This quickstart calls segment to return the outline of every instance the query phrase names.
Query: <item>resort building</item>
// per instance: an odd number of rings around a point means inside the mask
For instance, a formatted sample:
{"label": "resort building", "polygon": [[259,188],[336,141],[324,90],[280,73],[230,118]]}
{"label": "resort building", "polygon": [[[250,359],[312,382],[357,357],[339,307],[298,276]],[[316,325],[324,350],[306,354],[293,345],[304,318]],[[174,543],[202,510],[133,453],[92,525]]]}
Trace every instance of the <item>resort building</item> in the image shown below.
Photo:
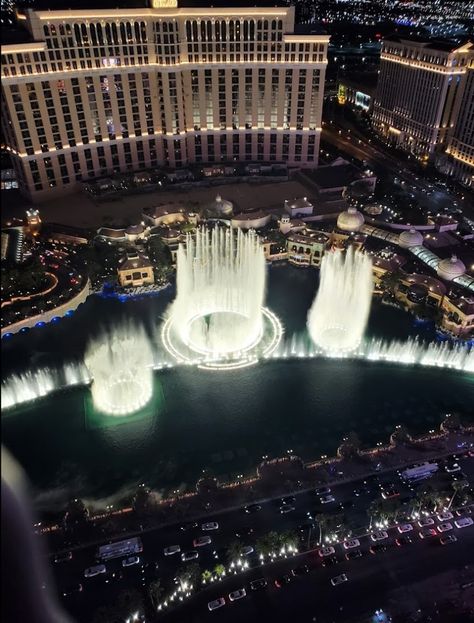
{"label": "resort building", "polygon": [[443,316],[441,324],[442,328],[459,337],[474,338],[474,297],[465,297],[451,298],[445,297],[442,304]]}
{"label": "resort building", "polygon": [[439,164],[440,170],[456,179],[462,184],[468,187],[474,187],[474,56],[470,61],[465,77],[462,92],[458,98],[456,122],[446,151],[446,156],[440,159]]}
{"label": "resort building", "polygon": [[24,43],[2,46],[2,126],[5,144],[11,155],[22,191],[35,201],[76,189],[81,183],[122,172],[158,167],[178,169],[197,163],[211,167],[236,162],[285,163],[294,168],[317,166],[321,127],[321,118],[329,35],[315,34],[314,27],[296,27],[294,7],[282,6],[225,8],[178,5],[176,0],[152,0],[149,8],[37,11],[28,8],[19,18],[29,32]]}
{"label": "resort building", "polygon": [[424,274],[402,274],[395,289],[395,296],[398,301],[402,303],[405,308],[410,309],[422,305],[427,305],[436,308],[441,307],[446,291],[446,287],[442,282],[435,278]]}
{"label": "resort building", "polygon": [[296,266],[305,267],[314,266],[319,267],[325,251],[331,240],[331,235],[323,232],[307,230],[299,233],[291,233],[287,238],[287,242],[288,262]]}
{"label": "resort building", "polygon": [[[474,56],[474,44],[468,42],[460,45],[452,42],[423,39],[417,37],[403,38],[396,35],[385,39],[382,45],[379,77],[374,102],[372,119],[374,128],[391,143],[425,161],[433,159],[436,152],[444,151],[449,144],[450,136],[460,114],[459,98],[463,89],[463,82],[467,76],[468,68]],[[452,144],[453,154],[459,148]]]}
{"label": "resort building", "polygon": [[117,270],[119,283],[122,286],[140,286],[153,284],[155,280],[154,278],[153,267],[149,259],[143,254],[137,252],[127,254],[120,263]]}

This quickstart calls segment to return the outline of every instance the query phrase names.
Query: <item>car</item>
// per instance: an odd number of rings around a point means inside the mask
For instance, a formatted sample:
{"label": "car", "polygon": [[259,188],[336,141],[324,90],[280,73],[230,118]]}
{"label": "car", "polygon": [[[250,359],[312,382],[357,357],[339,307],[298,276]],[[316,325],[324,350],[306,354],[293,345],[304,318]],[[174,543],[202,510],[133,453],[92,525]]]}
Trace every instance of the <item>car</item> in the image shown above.
{"label": "car", "polygon": [[174,545],[164,548],[164,555],[166,556],[170,556],[180,552],[181,550],[180,545]]}
{"label": "car", "polygon": [[54,563],[57,564],[65,562],[72,560],[73,556],[72,551],[62,553],[58,554],[54,557]]}
{"label": "car", "polygon": [[66,586],[62,591],[62,596],[65,597],[70,596],[72,595],[83,591],[83,587],[82,584],[79,583]]}
{"label": "car", "polygon": [[452,523],[448,522],[442,522],[444,523],[440,523],[437,527],[438,531],[441,533],[447,532],[453,529],[453,527]]}
{"label": "car", "polygon": [[326,557],[335,554],[335,548],[331,546],[327,546],[320,548],[318,551],[319,556],[322,557]]}
{"label": "car", "polygon": [[195,550],[189,550],[191,551],[183,552],[181,555],[181,559],[184,563],[185,562],[196,559],[199,557],[199,553]]}
{"label": "car", "polygon": [[429,538],[437,535],[436,529],[432,528],[424,528],[418,532],[421,539]]}
{"label": "car", "polygon": [[256,591],[261,590],[267,587],[267,580],[264,578],[259,578],[250,582],[250,586],[251,590]]}
{"label": "car", "polygon": [[349,549],[355,548],[360,546],[360,543],[359,539],[352,539],[344,541],[343,545],[344,549],[348,550]]}
{"label": "car", "polygon": [[258,504],[252,504],[245,507],[245,512],[249,514],[253,513],[258,512],[260,511],[262,507]]}
{"label": "car", "polygon": [[400,534],[404,533],[409,532],[413,530],[413,528],[412,524],[408,523],[404,523],[406,524],[399,524],[397,528]]}
{"label": "car", "polygon": [[459,463],[455,462],[449,462],[451,463],[447,463],[445,467],[445,471],[449,473],[453,473],[461,471],[461,467],[460,467]]}
{"label": "car", "polygon": [[103,564],[99,564],[85,569],[84,573],[84,577],[88,578],[97,576],[98,575],[106,573],[106,566]]}
{"label": "car", "polygon": [[369,550],[372,554],[383,553],[387,551],[387,547],[385,544],[381,543],[378,543],[371,545],[370,550]]}
{"label": "car", "polygon": [[211,544],[212,540],[213,539],[209,536],[201,536],[193,540],[193,547],[200,547]]}
{"label": "car", "polygon": [[468,481],[468,476],[463,472],[457,472],[451,474],[451,479],[454,481]]}
{"label": "car", "polygon": [[122,560],[122,565],[123,567],[127,567],[136,565],[140,563],[140,557],[138,556],[131,556]]}
{"label": "car", "polygon": [[188,531],[194,529],[198,527],[198,523],[196,522],[190,522],[183,524],[180,526],[180,530],[184,531]]}
{"label": "car", "polygon": [[333,555],[325,557],[322,561],[322,564],[324,567],[329,566],[333,566],[339,563],[339,559],[334,555]]}
{"label": "car", "polygon": [[203,523],[201,526],[201,530],[206,531],[212,530],[216,530],[219,528],[219,524],[216,522],[206,522],[208,523]]}
{"label": "car", "polygon": [[453,533],[452,535],[448,535],[440,537],[440,541],[439,539],[441,545],[452,544],[456,542],[457,542],[457,538]]}
{"label": "car", "polygon": [[229,593],[229,598],[231,602],[236,601],[245,597],[247,593],[246,592],[245,588],[241,588],[236,590]]}
{"label": "car", "polygon": [[291,570],[291,573],[296,577],[304,575],[310,572],[310,569],[308,565],[304,564],[303,564]]}
{"label": "car", "polygon": [[382,530],[381,531],[377,531],[371,534],[371,540],[375,542],[387,539],[388,538],[388,534],[386,531]]}
{"label": "car", "polygon": [[449,511],[443,511],[437,515],[437,519],[442,522],[444,521],[448,521],[452,519],[453,519],[453,514]]}
{"label": "car", "polygon": [[458,528],[464,528],[472,525],[473,521],[471,517],[462,517],[454,521],[455,526]]}
{"label": "car", "polygon": [[341,574],[331,579],[331,582],[332,586],[336,586],[343,583],[348,581],[346,574]]}
{"label": "car", "polygon": [[208,603],[208,610],[213,611],[226,605],[225,599],[222,597],[220,597]]}
{"label": "car", "polygon": [[400,492],[396,489],[394,485],[386,485],[386,486],[382,488],[381,493],[382,498],[385,499],[389,499],[397,497],[400,495]]}
{"label": "car", "polygon": [[346,552],[345,556],[346,560],[350,560],[362,557],[363,555],[361,550],[359,549],[355,549],[347,552]]}
{"label": "car", "polygon": [[316,493],[318,496],[327,495],[331,493],[331,488],[329,487],[321,487],[316,490]]}
{"label": "car", "polygon": [[248,545],[249,546],[243,546],[241,550],[241,554],[244,556],[248,556],[252,554],[254,552],[254,548],[253,547]]}
{"label": "car", "polygon": [[324,495],[319,498],[320,503],[322,504],[326,504],[335,502],[335,499],[333,495]]}
{"label": "car", "polygon": [[413,543],[413,539],[408,535],[404,536],[399,536],[395,541],[397,546],[401,547],[402,546],[408,545]]}
{"label": "car", "polygon": [[290,505],[285,505],[287,504],[280,506],[280,510],[279,508],[281,514],[286,514],[295,510],[295,507]]}
{"label": "car", "polygon": [[434,520],[430,517],[422,517],[418,522],[418,526],[423,528],[424,527],[430,526],[434,524]]}
{"label": "car", "polygon": [[239,538],[251,535],[254,531],[252,527],[245,526],[245,527],[238,528],[235,533],[235,536]]}
{"label": "car", "polygon": [[286,504],[291,505],[295,503],[296,501],[296,500],[295,496],[286,496],[281,499],[282,504]]}
{"label": "car", "polygon": [[286,574],[274,580],[274,584],[277,588],[281,588],[286,585],[292,582],[293,576],[289,574]]}

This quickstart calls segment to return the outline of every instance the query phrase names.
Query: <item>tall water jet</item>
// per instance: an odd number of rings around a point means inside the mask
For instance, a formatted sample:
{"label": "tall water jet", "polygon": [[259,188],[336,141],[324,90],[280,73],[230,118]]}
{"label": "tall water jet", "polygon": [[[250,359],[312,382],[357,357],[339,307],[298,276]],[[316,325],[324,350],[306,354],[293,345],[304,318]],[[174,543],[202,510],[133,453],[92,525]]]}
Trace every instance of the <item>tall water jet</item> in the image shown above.
{"label": "tall water jet", "polygon": [[91,391],[94,407],[99,411],[108,415],[123,416],[134,413],[144,407],[152,397],[153,389],[153,367],[154,361],[150,342],[143,327],[129,324],[117,327],[111,331],[104,331],[99,337],[92,340],[88,346],[85,356],[85,364],[92,378]]}
{"label": "tall water jet", "polygon": [[326,354],[335,354],[352,351],[358,347],[362,339],[367,323],[370,309],[373,285],[372,268],[372,262],[369,256],[349,248],[345,253],[338,251],[326,253],[321,264],[319,288],[308,314],[307,324],[310,335],[315,344],[321,348]]}

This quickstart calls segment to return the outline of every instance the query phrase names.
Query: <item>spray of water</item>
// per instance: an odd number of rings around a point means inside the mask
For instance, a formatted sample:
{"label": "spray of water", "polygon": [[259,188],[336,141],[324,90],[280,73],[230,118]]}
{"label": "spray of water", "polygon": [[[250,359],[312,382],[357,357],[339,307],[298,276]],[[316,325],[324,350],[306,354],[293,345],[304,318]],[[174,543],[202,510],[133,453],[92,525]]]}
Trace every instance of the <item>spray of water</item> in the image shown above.
{"label": "spray of water", "polygon": [[338,251],[325,254],[321,263],[320,284],[313,303],[309,311],[307,323],[309,333],[315,344],[328,354],[334,354],[352,351],[358,347],[361,342],[367,324],[371,303],[373,284],[371,259],[366,255],[349,248],[345,253]]}
{"label": "spray of water", "polygon": [[265,262],[262,248],[254,231],[246,233],[216,226],[212,231],[203,228],[197,231],[195,238],[188,234],[185,245],[179,247],[177,259],[177,296],[170,309],[173,331],[185,345],[195,352],[213,358],[225,357],[248,350],[256,344],[261,337],[263,325],[262,308],[265,292]]}
{"label": "spray of water", "polygon": [[153,369],[154,361],[151,345],[143,327],[134,325],[130,323],[115,328],[111,331],[104,331],[99,337],[92,340],[87,348],[85,356],[85,364],[92,379],[91,391],[94,407],[101,412],[109,415],[122,416],[136,412],[147,404],[152,397],[153,387]]}

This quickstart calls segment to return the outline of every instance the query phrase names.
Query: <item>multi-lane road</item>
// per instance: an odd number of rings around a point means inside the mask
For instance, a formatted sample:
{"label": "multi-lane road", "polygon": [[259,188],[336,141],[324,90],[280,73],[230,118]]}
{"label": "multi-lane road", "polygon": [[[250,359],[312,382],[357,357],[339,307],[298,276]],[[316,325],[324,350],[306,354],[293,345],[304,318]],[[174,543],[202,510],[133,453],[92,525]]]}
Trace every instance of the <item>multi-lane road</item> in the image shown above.
{"label": "multi-lane road", "polygon": [[[368,524],[367,510],[372,500],[380,499],[383,483],[396,483],[403,506],[408,512],[414,491],[401,481],[396,471],[370,477],[366,490],[355,496],[355,490],[361,489],[361,482],[357,481],[332,486],[335,502],[323,505],[314,491],[295,494],[294,510],[286,514],[280,514],[280,499],[262,503],[260,511],[248,514],[244,509],[235,509],[210,516],[203,521],[217,521],[220,529],[208,532],[213,543],[198,549],[201,570],[214,568],[217,563],[228,564],[226,549],[242,528],[252,528],[252,533],[240,539],[244,544],[254,546],[259,537],[273,530],[280,532],[287,530],[297,531],[301,538],[302,550],[310,543],[314,548],[319,534],[318,526],[312,528],[308,513],[334,513],[342,502],[344,506],[345,525],[350,526],[354,535],[366,535]],[[144,585],[154,578],[160,578],[164,585],[171,585],[178,569],[183,566],[180,555],[164,556],[163,549],[171,545],[180,545],[181,552],[194,549],[193,540],[202,534],[201,523],[184,531],[179,523],[142,534],[143,548],[140,564],[123,570],[120,559],[107,563],[107,574],[89,579],[83,577],[84,569],[95,563],[97,547],[88,547],[74,552],[73,559],[65,563],[53,565],[59,592],[67,585],[82,583],[84,591],[66,598],[65,605],[81,621],[89,621],[94,609],[105,602],[112,601],[117,592],[127,587]],[[388,553],[377,556],[371,554],[354,561],[341,563],[341,570],[320,568],[295,582],[300,588],[293,589],[292,585],[280,591],[295,590],[299,599],[303,599],[309,581],[320,583],[330,592],[329,578],[350,568],[351,580],[346,587],[337,587],[350,595],[354,587],[382,564],[391,570],[393,558],[397,584],[413,556],[413,571],[423,572],[422,557],[434,555],[433,561],[442,560],[447,569],[458,563],[451,553],[451,547],[429,547],[424,542],[405,548],[392,547]],[[207,596],[193,596],[188,604],[181,606],[188,612],[199,612],[195,616],[204,617],[206,608],[201,608],[200,604],[209,601],[215,593],[211,590]],[[227,593],[241,582],[248,586],[248,581],[261,574],[261,570],[250,569],[242,578],[226,580],[221,592]],[[265,573],[270,579],[283,572],[287,565],[296,566],[296,560],[278,562],[265,567]],[[460,459],[461,468],[471,481],[474,476],[474,458],[464,457]],[[436,477],[449,486],[452,477],[441,469]],[[254,609],[262,602],[252,596],[245,599],[253,604],[244,607]],[[268,594],[269,604],[279,602],[272,587]],[[376,573],[381,596],[388,588]],[[472,528],[463,530],[462,539],[472,539]],[[457,543],[452,546],[453,550],[464,553],[465,549]],[[312,562],[319,558],[314,553],[307,555]],[[290,607],[294,599],[283,597],[283,603],[287,600]],[[361,541],[368,548],[367,535]],[[226,608],[226,616],[231,616],[231,608]],[[255,556],[252,564],[260,564]],[[420,555],[409,552],[417,552],[421,546]],[[358,570],[353,578],[353,569]],[[198,621],[202,618],[190,619]]]}

